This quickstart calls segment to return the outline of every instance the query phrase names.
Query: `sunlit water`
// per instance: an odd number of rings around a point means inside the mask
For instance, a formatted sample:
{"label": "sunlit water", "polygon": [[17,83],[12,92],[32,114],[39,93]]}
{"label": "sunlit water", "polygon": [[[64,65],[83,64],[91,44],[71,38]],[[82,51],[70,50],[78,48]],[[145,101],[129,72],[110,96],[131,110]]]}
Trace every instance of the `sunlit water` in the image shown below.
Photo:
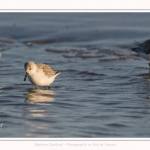
{"label": "sunlit water", "polygon": [[[150,38],[150,13],[34,13],[0,13],[0,51],[1,55],[0,62],[0,124],[4,123],[0,129],[0,137],[56,137],[150,137],[150,132],[149,128],[150,124],[150,78],[148,62],[130,50],[134,47],[134,40],[142,42]],[[28,80],[24,83],[23,79],[25,74],[24,63],[28,61],[33,61],[37,63],[45,63],[51,66],[53,69],[60,70],[61,73],[52,84],[50,91],[45,87],[41,87],[37,90]]]}

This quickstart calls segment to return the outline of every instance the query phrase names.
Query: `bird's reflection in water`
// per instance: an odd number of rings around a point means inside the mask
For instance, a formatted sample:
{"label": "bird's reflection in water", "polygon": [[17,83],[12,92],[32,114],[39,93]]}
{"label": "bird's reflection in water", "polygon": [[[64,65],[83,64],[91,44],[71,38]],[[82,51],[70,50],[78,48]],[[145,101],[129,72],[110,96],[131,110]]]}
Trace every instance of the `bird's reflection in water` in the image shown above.
{"label": "bird's reflection in water", "polygon": [[29,92],[26,94],[26,100],[24,101],[31,103],[35,103],[46,102],[50,102],[54,101],[54,97],[53,97],[55,94],[55,92],[51,90],[47,89],[43,90],[44,89],[37,89],[31,88],[26,90]]}
{"label": "bird's reflection in water", "polygon": [[[27,89],[27,92],[25,101],[30,104],[36,104],[34,105],[27,105],[24,110],[24,114],[26,118],[23,122],[26,126],[27,128],[26,135],[27,137],[31,137],[35,136],[35,132],[36,133],[36,137],[41,137],[41,133],[43,137],[48,137],[49,135],[49,133],[47,133],[48,129],[49,129],[51,124],[51,120],[53,120],[53,118],[57,117],[56,115],[52,113],[47,105],[50,105],[51,102],[54,101],[54,95],[56,95],[54,91],[46,89],[47,90],[41,89],[37,89],[29,88],[31,89]],[[42,104],[42,108],[41,106]],[[44,104],[44,108],[43,106]]]}

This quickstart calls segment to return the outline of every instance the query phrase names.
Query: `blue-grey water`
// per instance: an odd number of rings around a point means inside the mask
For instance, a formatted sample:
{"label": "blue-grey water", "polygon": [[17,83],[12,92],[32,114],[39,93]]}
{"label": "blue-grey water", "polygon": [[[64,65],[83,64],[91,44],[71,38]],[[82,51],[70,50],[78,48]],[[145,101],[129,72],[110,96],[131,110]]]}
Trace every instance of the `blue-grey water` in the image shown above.
{"label": "blue-grey water", "polygon": [[[0,52],[1,56],[0,61],[0,137],[38,137],[42,138],[67,137],[89,137],[87,138],[95,137],[99,138],[104,137],[150,137],[150,78],[148,62],[130,50],[134,47],[134,41],[143,42],[150,38],[150,13],[0,13]],[[45,63],[51,66],[53,69],[60,70],[61,73],[52,84],[50,91],[43,86],[36,89],[28,80],[25,82],[23,81],[25,73],[24,68],[24,63],[28,61],[33,61],[36,63]]]}

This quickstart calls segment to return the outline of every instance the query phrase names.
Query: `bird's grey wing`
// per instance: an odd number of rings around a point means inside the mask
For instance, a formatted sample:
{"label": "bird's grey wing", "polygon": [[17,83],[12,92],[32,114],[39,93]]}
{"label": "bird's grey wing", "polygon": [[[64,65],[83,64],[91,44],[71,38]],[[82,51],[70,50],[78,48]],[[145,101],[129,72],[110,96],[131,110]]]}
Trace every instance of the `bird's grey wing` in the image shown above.
{"label": "bird's grey wing", "polygon": [[49,76],[55,75],[55,71],[48,65],[44,64],[36,64],[39,69],[42,69],[45,74]]}

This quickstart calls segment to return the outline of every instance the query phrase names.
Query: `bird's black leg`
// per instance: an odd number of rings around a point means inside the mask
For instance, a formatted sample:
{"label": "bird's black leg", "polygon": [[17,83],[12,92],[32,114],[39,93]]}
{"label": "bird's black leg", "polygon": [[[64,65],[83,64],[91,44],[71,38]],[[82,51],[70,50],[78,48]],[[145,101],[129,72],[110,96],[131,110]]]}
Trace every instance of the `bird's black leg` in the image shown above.
{"label": "bird's black leg", "polygon": [[50,89],[50,86],[48,86],[48,89]]}
{"label": "bird's black leg", "polygon": [[35,86],[35,89],[38,89],[38,86]]}

